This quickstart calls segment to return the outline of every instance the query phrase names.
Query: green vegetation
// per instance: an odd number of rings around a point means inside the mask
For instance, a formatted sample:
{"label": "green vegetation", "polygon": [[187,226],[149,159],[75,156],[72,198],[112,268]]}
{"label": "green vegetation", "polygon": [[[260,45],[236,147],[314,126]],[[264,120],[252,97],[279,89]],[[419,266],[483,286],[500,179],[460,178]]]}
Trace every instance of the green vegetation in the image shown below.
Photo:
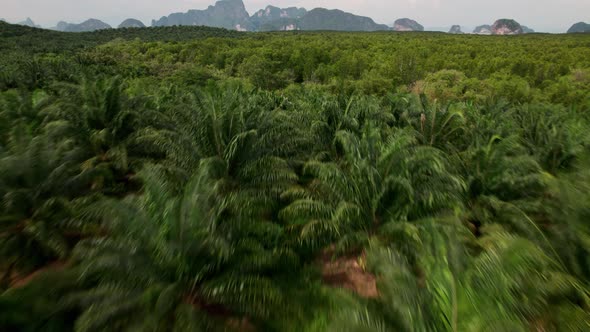
{"label": "green vegetation", "polygon": [[489,37],[430,33],[350,33],[328,32],[242,33],[198,27],[138,28],[71,34],[0,24],[0,328],[9,331],[587,331],[590,326],[590,35]]}

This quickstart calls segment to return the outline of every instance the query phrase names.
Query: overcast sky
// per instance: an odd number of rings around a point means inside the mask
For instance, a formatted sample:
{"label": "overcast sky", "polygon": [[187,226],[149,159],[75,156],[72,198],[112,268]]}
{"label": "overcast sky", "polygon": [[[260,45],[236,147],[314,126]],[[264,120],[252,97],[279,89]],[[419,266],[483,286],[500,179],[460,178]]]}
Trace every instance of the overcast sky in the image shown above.
{"label": "overcast sky", "polygon": [[[335,8],[372,18],[379,23],[391,24],[397,18],[408,17],[416,20],[426,27],[444,27],[456,24],[472,27],[477,25],[493,23],[497,18],[511,18],[538,31],[563,32],[574,23],[581,21],[590,22],[590,0],[406,0],[243,0],[250,14],[270,4],[280,7],[296,6],[311,9],[316,7]],[[19,22],[30,16],[36,23],[46,27],[54,26],[60,20],[77,23],[89,18],[97,18],[115,26],[126,18],[132,17],[143,21],[147,25],[151,24],[151,20],[175,12],[183,12],[189,9],[204,9],[216,0],[0,0],[0,17],[10,22]]]}

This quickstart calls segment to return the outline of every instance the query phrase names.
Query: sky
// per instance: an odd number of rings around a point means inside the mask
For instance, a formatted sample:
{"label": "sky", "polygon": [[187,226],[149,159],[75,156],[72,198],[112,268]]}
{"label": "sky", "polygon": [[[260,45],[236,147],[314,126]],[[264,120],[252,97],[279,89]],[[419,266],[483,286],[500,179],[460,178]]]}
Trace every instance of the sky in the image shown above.
{"label": "sky", "polygon": [[[269,5],[280,7],[298,6],[310,9],[321,7],[332,9],[336,8],[359,15],[372,17],[377,23],[392,24],[397,18],[408,17],[416,20],[426,27],[447,27],[457,24],[468,27],[491,23],[500,18],[511,18],[538,31],[549,32],[564,32],[574,23],[581,21],[590,22],[590,0],[370,0],[244,0],[247,10],[250,14]],[[156,19],[174,12],[184,12],[190,9],[204,9],[216,0],[0,0],[0,18],[15,23],[30,17],[35,23],[47,27],[55,26],[57,22],[61,20],[73,23],[79,23],[89,18],[95,18],[116,26],[125,19],[130,17],[138,19],[150,26],[152,19]]]}

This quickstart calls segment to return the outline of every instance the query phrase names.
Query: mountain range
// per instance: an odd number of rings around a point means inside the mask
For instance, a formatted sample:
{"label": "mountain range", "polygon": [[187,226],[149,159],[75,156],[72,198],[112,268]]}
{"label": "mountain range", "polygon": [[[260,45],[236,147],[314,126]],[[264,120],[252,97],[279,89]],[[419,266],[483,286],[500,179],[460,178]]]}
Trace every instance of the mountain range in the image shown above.
{"label": "mountain range", "polygon": [[27,19],[16,24],[21,25],[37,28],[41,28],[41,26],[37,25],[33,22],[31,18],[27,18]]}
{"label": "mountain range", "polygon": [[575,24],[566,32],[571,33],[590,33],[590,24],[583,22],[579,22]]}
{"label": "mountain range", "polygon": [[143,22],[139,21],[140,20],[133,19],[129,18],[131,19],[127,19],[121,23],[118,27],[119,29],[122,28],[142,28],[146,27]]}
{"label": "mountain range", "polygon": [[79,24],[75,24],[69,23],[62,21],[59,22],[56,27],[50,29],[60,31],[67,32],[87,32],[105,29],[111,29],[111,26],[99,20],[95,19],[89,19]]}
{"label": "mountain range", "polygon": [[308,11],[306,9],[293,7],[283,8],[268,6],[250,16],[246,10],[242,0],[219,0],[213,5],[204,10],[190,10],[185,13],[175,13],[153,21],[151,26],[196,25],[201,25],[246,31],[316,30],[363,31],[390,30],[387,25],[375,23],[371,18],[359,16],[336,9],[332,10],[322,8],[318,8]]}
{"label": "mountain range", "polygon": [[221,0],[204,10],[190,10],[185,13],[174,13],[156,20],[152,20],[152,26],[165,26],[184,25],[207,26],[238,30],[239,31],[251,31],[250,17],[242,0]]}
{"label": "mountain range", "polygon": [[274,6],[268,6],[264,9],[262,9],[253,14],[250,18],[250,22],[254,30],[260,31],[287,30],[294,30],[298,28],[297,21],[307,14],[307,10],[304,8],[291,7],[282,9]]}
{"label": "mountain range", "polygon": [[[364,31],[379,31],[383,30],[406,31],[425,31],[424,27],[417,22],[408,18],[398,19],[389,26],[384,24],[378,24],[372,18],[355,15],[336,9],[317,8],[310,10],[294,7],[281,8],[273,6],[269,6],[249,15],[242,0],[219,0],[214,4],[203,10],[194,9],[183,13],[173,13],[151,22],[151,27],[184,25],[217,27],[240,31],[274,31],[309,30]],[[519,24],[515,20],[501,19],[490,25],[479,26],[472,31],[476,34],[517,34],[534,32],[535,31]],[[84,22],[77,24],[61,22],[51,29],[68,32],[79,32],[92,31],[111,28],[111,26],[97,19],[90,19]],[[120,24],[117,28],[140,28],[145,26],[141,21],[130,18]],[[571,27],[568,33],[575,32],[590,32],[590,25],[580,21]],[[441,31],[448,31],[452,33],[461,33],[460,26],[454,26],[450,29],[435,29]],[[19,24],[34,27],[40,27],[28,18]]]}

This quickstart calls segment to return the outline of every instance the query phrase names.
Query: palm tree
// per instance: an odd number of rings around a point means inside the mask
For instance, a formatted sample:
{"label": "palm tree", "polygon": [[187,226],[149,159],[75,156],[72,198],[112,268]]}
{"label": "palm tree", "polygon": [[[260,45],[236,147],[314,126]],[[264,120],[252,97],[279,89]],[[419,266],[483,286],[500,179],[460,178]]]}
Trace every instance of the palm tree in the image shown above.
{"label": "palm tree", "polygon": [[499,228],[490,227],[480,242],[484,250],[474,261],[472,266],[465,274],[466,299],[468,304],[464,307],[466,319],[463,325],[466,329],[481,330],[495,330],[528,331],[532,328],[543,330],[553,330],[582,331],[590,325],[590,318],[587,311],[589,302],[588,291],[584,285],[564,271],[560,262],[549,255],[542,248],[523,238],[508,233]]}
{"label": "palm tree", "polygon": [[333,323],[332,330],[338,331],[527,331],[534,329],[549,331],[583,331],[590,322],[590,316],[586,310],[590,299],[584,286],[561,270],[558,264],[530,241],[510,234],[497,225],[487,228],[484,235],[478,243],[481,253],[471,259],[465,244],[470,243],[468,232],[459,220],[445,222],[433,219],[418,223],[419,246],[413,248],[418,252],[420,270],[395,249],[375,243],[368,255],[368,268],[377,274],[380,296],[363,307],[344,310]]}
{"label": "palm tree", "polygon": [[294,183],[297,179],[289,164],[280,156],[288,156],[294,148],[282,146],[285,133],[275,127],[286,117],[282,111],[259,108],[259,100],[240,86],[230,85],[223,87],[210,87],[206,90],[183,96],[175,107],[170,106],[166,111],[169,121],[168,128],[157,129],[149,128],[140,131],[134,139],[142,144],[149,145],[166,153],[167,160],[164,164],[174,171],[177,179],[185,179],[197,169],[208,174],[215,183],[219,199],[223,200],[232,214],[252,214],[255,209],[258,215],[272,213],[268,209],[277,204],[280,192]]}
{"label": "palm tree", "polygon": [[73,162],[68,157],[68,150],[72,148],[66,144],[55,144],[45,136],[31,136],[23,127],[15,127],[8,140],[8,150],[0,155],[0,195],[1,199],[0,212],[0,254],[3,262],[0,266],[5,272],[5,278],[0,278],[3,282],[13,272],[25,273],[50,261],[67,257],[73,238],[80,235],[80,224],[76,217],[78,209],[85,200],[72,200],[75,193],[69,184],[73,176]]}
{"label": "palm tree", "polygon": [[315,142],[314,150],[314,158],[319,159],[324,158],[334,160],[340,158],[343,152],[341,147],[338,144],[337,134],[342,131],[346,131],[361,136],[364,128],[369,122],[376,128],[386,130],[393,121],[391,115],[381,108],[377,100],[373,98],[363,96],[354,95],[347,97],[342,96],[336,97],[316,97],[312,99],[312,105],[315,107],[308,112],[308,116],[314,119],[311,125],[312,134]]}
{"label": "palm tree", "polygon": [[340,131],[336,134],[339,145],[343,148],[344,156],[340,163],[311,161],[305,165],[305,175],[308,179],[307,184],[301,187],[290,189],[283,194],[283,198],[291,202],[288,206],[281,211],[280,216],[288,225],[299,233],[300,241],[307,246],[319,249],[334,241],[338,242],[340,248],[356,248],[383,225],[420,219],[427,216],[452,211],[454,207],[459,206],[463,185],[461,180],[448,172],[443,154],[434,148],[417,146],[412,134],[399,130],[384,139],[379,131],[367,124],[360,138],[346,131]]}
{"label": "palm tree", "polygon": [[588,239],[590,239],[590,230],[586,221],[590,215],[589,207],[587,203],[590,198],[590,172],[588,156],[581,156],[580,161],[575,163],[567,174],[563,174],[552,185],[549,192],[542,201],[543,210],[540,219],[541,226],[557,252],[561,262],[570,274],[587,283],[590,281],[590,267]]}
{"label": "palm tree", "polygon": [[502,138],[494,135],[485,145],[478,145],[460,154],[459,158],[465,176],[468,182],[468,189],[467,202],[469,210],[467,218],[475,227],[489,223],[501,223],[524,235],[531,240],[538,239],[545,241],[543,234],[531,216],[539,211],[539,204],[548,187],[549,182],[553,181],[552,176],[544,172],[533,157],[529,156],[524,148],[519,143],[518,137]]}
{"label": "palm tree", "polygon": [[107,79],[85,80],[80,84],[63,84],[59,85],[57,101],[50,107],[46,111],[48,122],[46,126],[47,130],[54,138],[73,142],[72,158],[77,160],[80,166],[78,178],[82,187],[86,187],[91,191],[111,195],[120,195],[137,188],[133,181],[133,175],[143,158],[130,154],[128,147],[132,135],[135,130],[145,125],[142,121],[142,117],[149,118],[151,113],[144,107],[145,103],[141,98],[129,99],[122,92],[122,84],[119,78]]}
{"label": "palm tree", "polygon": [[79,275],[75,269],[69,268],[56,264],[40,270],[24,279],[18,280],[18,285],[0,293],[0,324],[5,330],[12,331],[34,332],[40,330],[52,332],[73,331],[74,319],[81,313],[75,308],[68,308],[63,305],[63,299],[77,289],[84,289],[85,285],[81,284],[78,279]]}
{"label": "palm tree", "polygon": [[215,182],[208,173],[211,169],[204,165],[187,184],[179,197],[174,195],[175,190],[165,181],[161,167],[151,166],[140,172],[145,184],[142,196],[129,196],[122,202],[111,201],[97,208],[110,226],[111,234],[108,238],[87,240],[78,245],[76,252],[81,261],[84,278],[98,281],[96,287],[71,297],[69,302],[81,305],[85,310],[76,323],[76,328],[81,331],[138,329],[143,330],[208,330],[224,327],[219,324],[247,316],[252,323],[270,316],[277,306],[284,305],[282,294],[276,280],[280,279],[276,273],[285,273],[297,260],[288,250],[267,248],[256,236],[257,225],[237,224],[227,221],[222,213],[223,204],[216,199]]}
{"label": "palm tree", "polygon": [[386,99],[386,104],[389,104],[391,113],[396,120],[396,125],[400,127],[412,127],[416,132],[417,138],[420,144],[431,146],[445,150],[451,149],[452,151],[461,150],[469,144],[467,122],[464,112],[468,105],[454,103],[448,103],[442,106],[435,102],[429,102],[424,95],[418,97],[411,95],[404,96],[396,95],[389,95]]}
{"label": "palm tree", "polygon": [[567,110],[560,107],[540,105],[523,105],[512,110],[512,118],[523,139],[524,146],[528,149],[530,154],[536,157],[540,165],[547,171],[553,174],[571,169],[576,159],[582,155],[584,148],[590,144],[590,137],[587,122],[582,119],[583,115],[573,110]]}
{"label": "palm tree", "polygon": [[12,128],[19,127],[34,135],[38,134],[42,129],[44,118],[43,110],[49,106],[51,102],[51,98],[44,92],[9,91],[0,94],[0,152],[7,144]]}

